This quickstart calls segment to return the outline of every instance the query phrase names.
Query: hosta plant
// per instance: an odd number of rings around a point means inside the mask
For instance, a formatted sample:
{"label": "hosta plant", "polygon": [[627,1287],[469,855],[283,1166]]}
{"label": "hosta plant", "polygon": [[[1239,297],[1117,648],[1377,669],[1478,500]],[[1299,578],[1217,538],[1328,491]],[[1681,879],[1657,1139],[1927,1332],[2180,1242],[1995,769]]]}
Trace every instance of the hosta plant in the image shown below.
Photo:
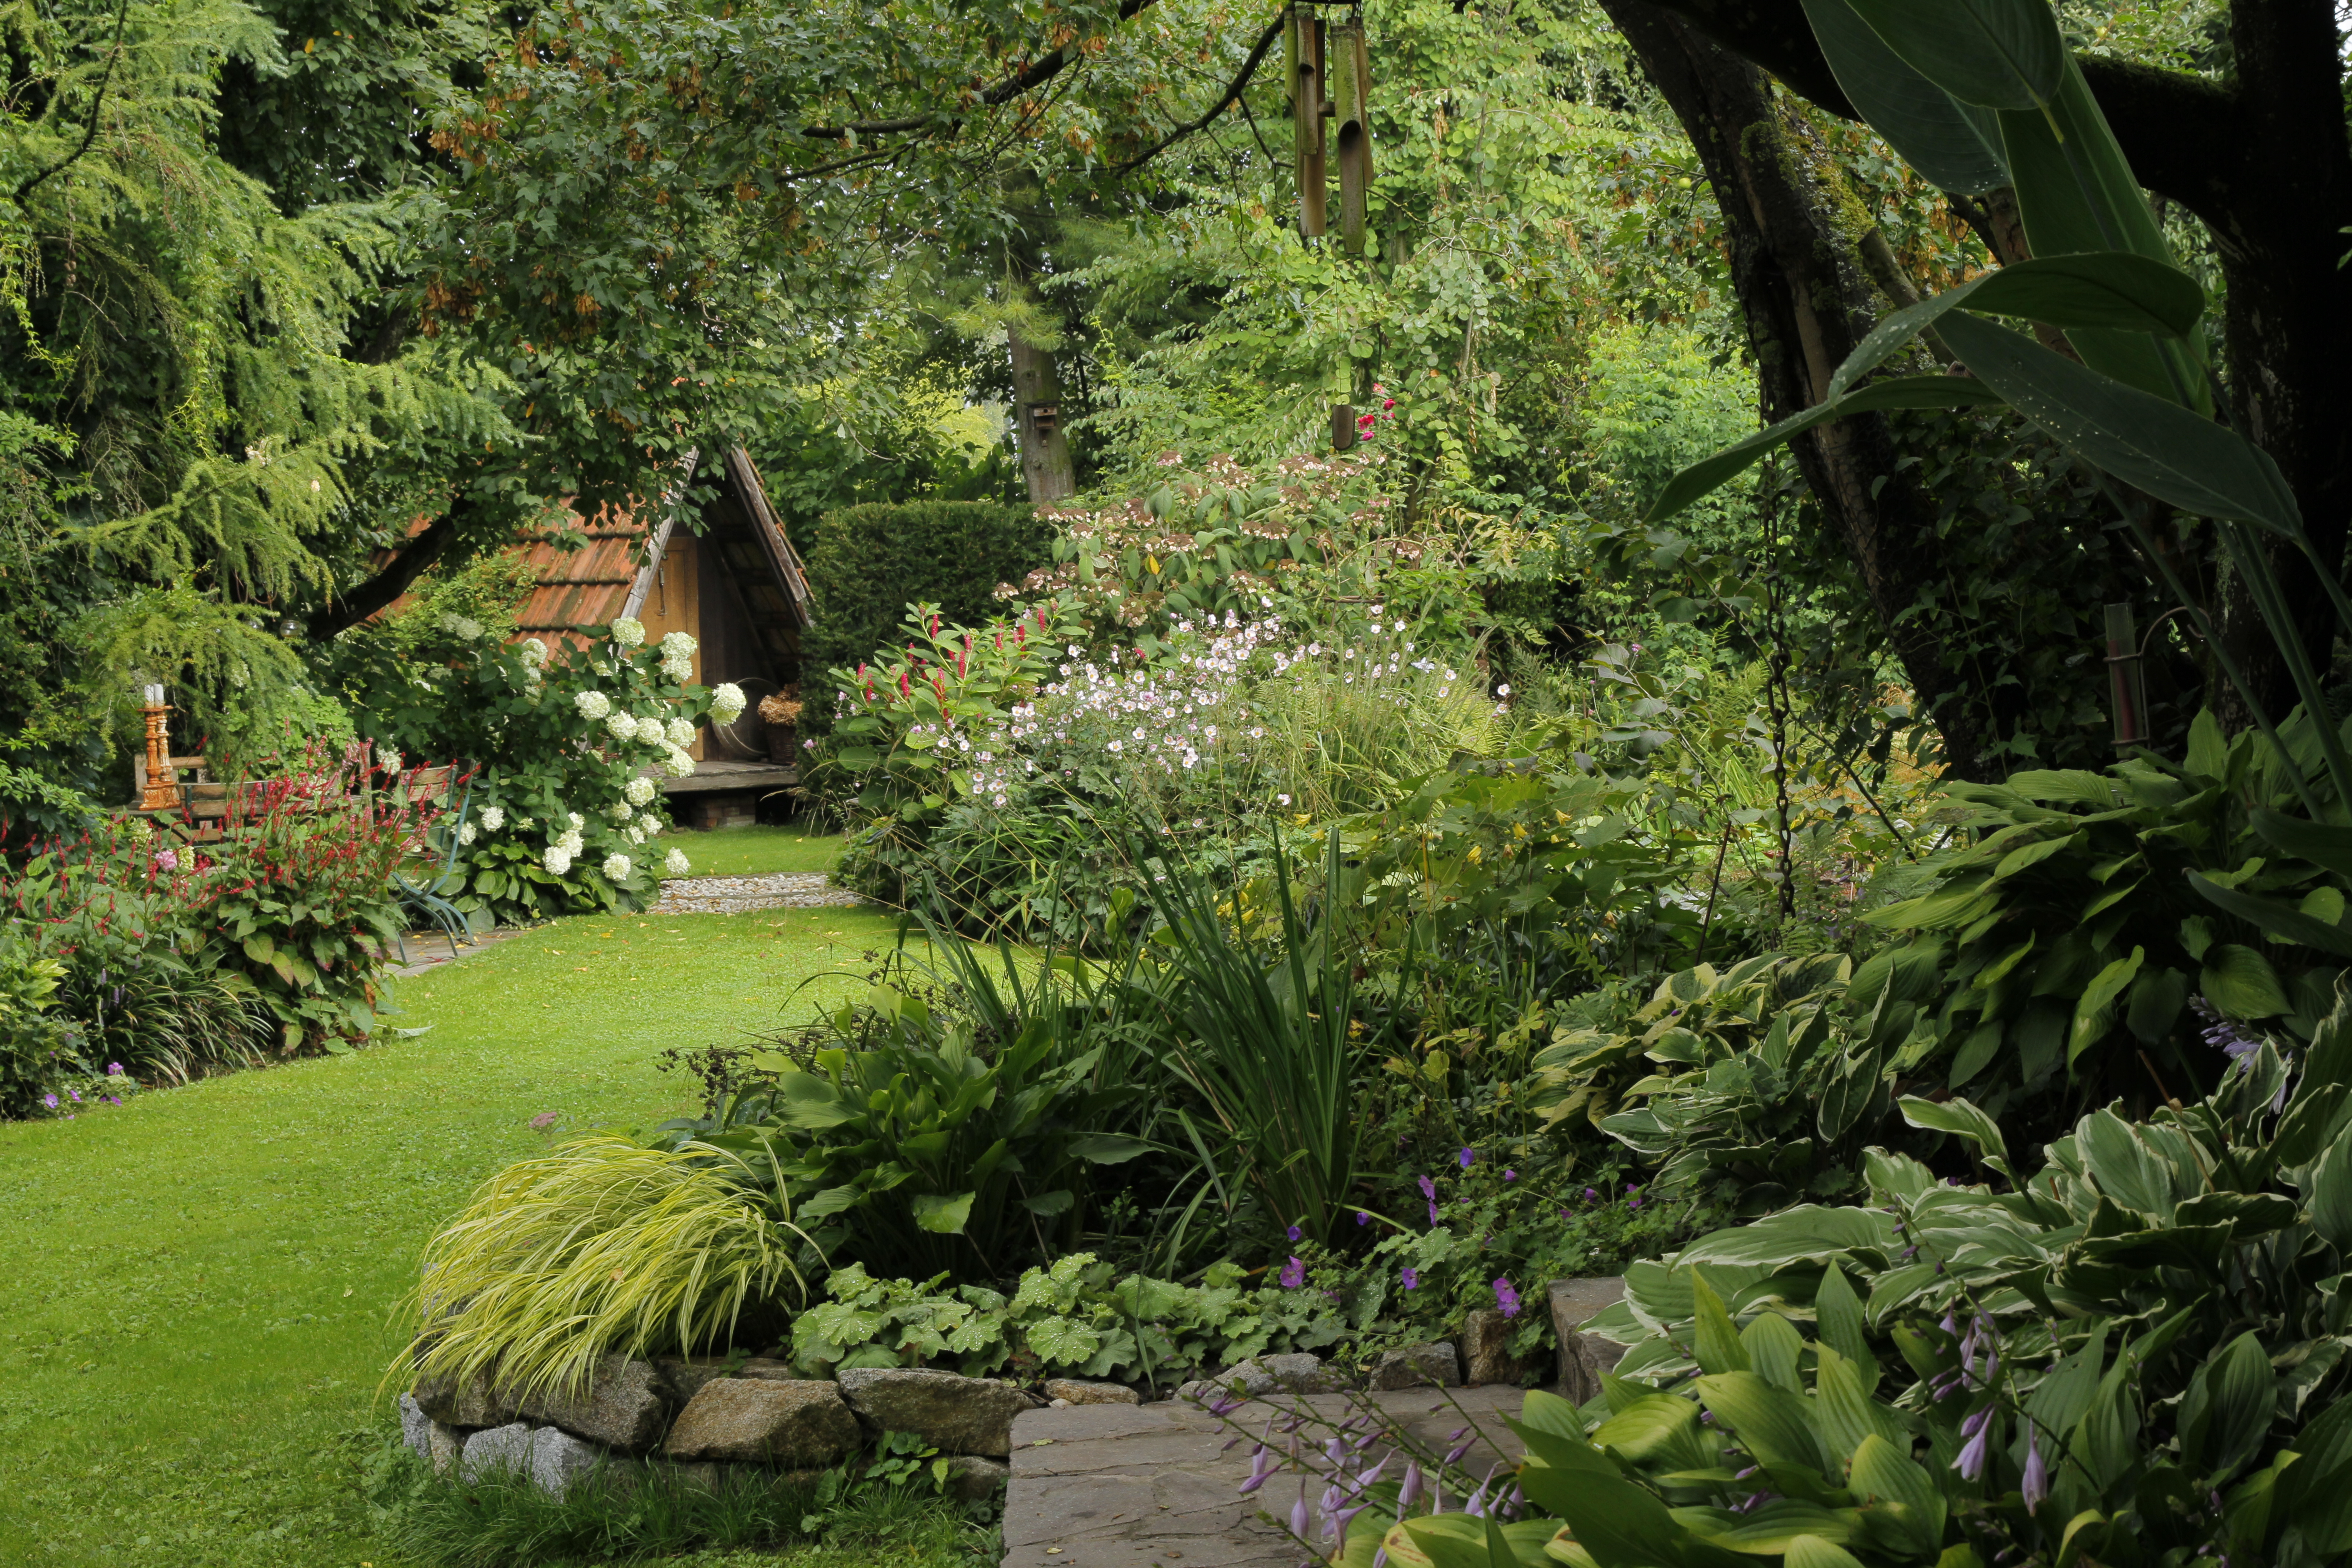
{"label": "hosta plant", "polygon": [[2338,1400],[2351,1319],[2336,1288],[2352,1238],[2352,1008],[2345,990],[2304,1049],[2261,1042],[2213,1096],[2135,1124],[2109,1107],[2084,1117],[2035,1169],[2014,1161],[1992,1119],[1964,1100],[1901,1101],[1915,1128],[1951,1137],[1950,1156],[1987,1180],[1939,1179],[1916,1160],[1873,1152],[1869,1208],[1794,1207],[1627,1270],[1627,1300],[1591,1326],[1631,1342],[1590,1444],[1542,1458],[1569,1476],[1526,1481],[1528,1497],[1560,1514],[1597,1563],[1680,1562],[1717,1548],[1830,1562],[1822,1544],[1867,1562],[1933,1561],[1963,1547],[1979,1560],[2172,1563],[2208,1554],[2242,1562],[2326,1563],[2352,1549],[2352,1409]]}

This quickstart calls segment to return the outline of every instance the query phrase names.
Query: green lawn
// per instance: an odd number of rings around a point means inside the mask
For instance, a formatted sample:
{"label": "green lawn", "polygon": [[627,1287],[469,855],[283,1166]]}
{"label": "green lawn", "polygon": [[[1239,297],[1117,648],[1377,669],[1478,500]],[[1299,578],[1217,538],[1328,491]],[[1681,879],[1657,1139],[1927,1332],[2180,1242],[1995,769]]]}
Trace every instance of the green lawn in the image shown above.
{"label": "green lawn", "polygon": [[748,875],[791,871],[823,871],[829,868],[842,847],[839,834],[817,830],[796,821],[789,825],[743,826],[704,832],[679,830],[665,834],[658,842],[664,849],[673,847],[682,849],[691,860],[691,876]]}
{"label": "green lawn", "polygon": [[649,1122],[689,1107],[690,1085],[653,1065],[660,1049],[731,1040],[780,1019],[801,980],[825,976],[790,1004],[795,1020],[847,987],[865,951],[889,942],[889,920],[864,910],[823,909],[724,916],[579,918],[529,931],[396,989],[405,1025],[432,1031],[350,1055],[225,1077],[68,1121],[0,1124],[0,1563],[392,1568],[398,1561],[368,1534],[358,1471],[397,1423],[374,1392],[400,1339],[390,1322],[427,1235],[491,1168],[544,1147],[527,1121],[552,1110],[570,1127]]}

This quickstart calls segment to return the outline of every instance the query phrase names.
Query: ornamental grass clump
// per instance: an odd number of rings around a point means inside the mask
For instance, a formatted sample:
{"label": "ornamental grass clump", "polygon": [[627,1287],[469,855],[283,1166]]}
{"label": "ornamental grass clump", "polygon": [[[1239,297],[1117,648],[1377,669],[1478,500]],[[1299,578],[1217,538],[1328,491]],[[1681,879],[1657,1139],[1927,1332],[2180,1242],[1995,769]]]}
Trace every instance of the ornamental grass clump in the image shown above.
{"label": "ornamental grass clump", "polygon": [[[792,1221],[790,1200],[764,1156],[691,1140],[674,1149],[647,1148],[609,1133],[584,1138],[496,1173],[427,1247],[419,1288],[410,1300],[424,1337],[413,1364],[421,1374],[468,1377],[491,1372],[519,1397],[583,1389],[600,1356],[724,1349],[750,1317],[765,1324],[761,1310],[805,1289],[793,1256],[808,1238]],[[391,1373],[403,1376],[410,1363],[404,1356]]]}

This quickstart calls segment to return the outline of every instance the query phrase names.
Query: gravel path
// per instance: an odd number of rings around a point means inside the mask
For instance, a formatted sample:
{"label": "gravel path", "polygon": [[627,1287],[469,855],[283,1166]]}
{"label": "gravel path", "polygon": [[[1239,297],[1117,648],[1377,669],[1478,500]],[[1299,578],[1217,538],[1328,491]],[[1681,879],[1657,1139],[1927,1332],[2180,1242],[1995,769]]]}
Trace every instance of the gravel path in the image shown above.
{"label": "gravel path", "polygon": [[735,913],[769,909],[858,906],[867,900],[829,882],[826,872],[785,872],[762,875],[672,879],[663,882],[660,899],[651,912],[656,915],[697,913]]}

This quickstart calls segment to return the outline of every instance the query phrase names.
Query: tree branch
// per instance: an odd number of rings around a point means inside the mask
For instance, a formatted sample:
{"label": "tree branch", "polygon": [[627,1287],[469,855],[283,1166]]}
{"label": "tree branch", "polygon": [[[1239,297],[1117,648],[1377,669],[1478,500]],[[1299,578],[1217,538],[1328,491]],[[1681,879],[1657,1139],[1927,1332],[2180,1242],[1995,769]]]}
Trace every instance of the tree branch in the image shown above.
{"label": "tree branch", "polygon": [[[822,141],[843,141],[856,137],[906,133],[964,119],[963,111],[944,110],[934,113],[886,120],[848,122],[839,126],[805,126],[801,132],[803,137]],[[982,107],[997,107],[1051,80],[1076,58],[1072,47],[1066,44],[1037,60],[1021,71],[981,93],[978,101]],[[1131,19],[1156,0],[1122,0],[1117,18],[1120,23]]]}
{"label": "tree branch", "polygon": [[31,193],[45,181],[69,167],[89,153],[98,133],[100,111],[112,72],[122,55],[121,39],[127,17],[128,0],[120,0],[115,26],[115,36],[96,89],[84,136],[79,146],[63,160],[26,178],[13,193],[14,204],[24,208]]}
{"label": "tree branch", "polygon": [[424,572],[443,555],[456,537],[465,503],[460,500],[410,540],[384,568],[346,595],[332,599],[308,620],[308,630],[312,639],[323,641],[364,620],[397,601]]}
{"label": "tree branch", "polygon": [[1108,171],[1112,177],[1121,176],[1141,166],[1178,141],[1205,128],[1230,107],[1236,103],[1275,40],[1281,35],[1285,24],[1280,16],[1267,26],[1235,77],[1215,104],[1202,116],[1174,130],[1142,154]]}

